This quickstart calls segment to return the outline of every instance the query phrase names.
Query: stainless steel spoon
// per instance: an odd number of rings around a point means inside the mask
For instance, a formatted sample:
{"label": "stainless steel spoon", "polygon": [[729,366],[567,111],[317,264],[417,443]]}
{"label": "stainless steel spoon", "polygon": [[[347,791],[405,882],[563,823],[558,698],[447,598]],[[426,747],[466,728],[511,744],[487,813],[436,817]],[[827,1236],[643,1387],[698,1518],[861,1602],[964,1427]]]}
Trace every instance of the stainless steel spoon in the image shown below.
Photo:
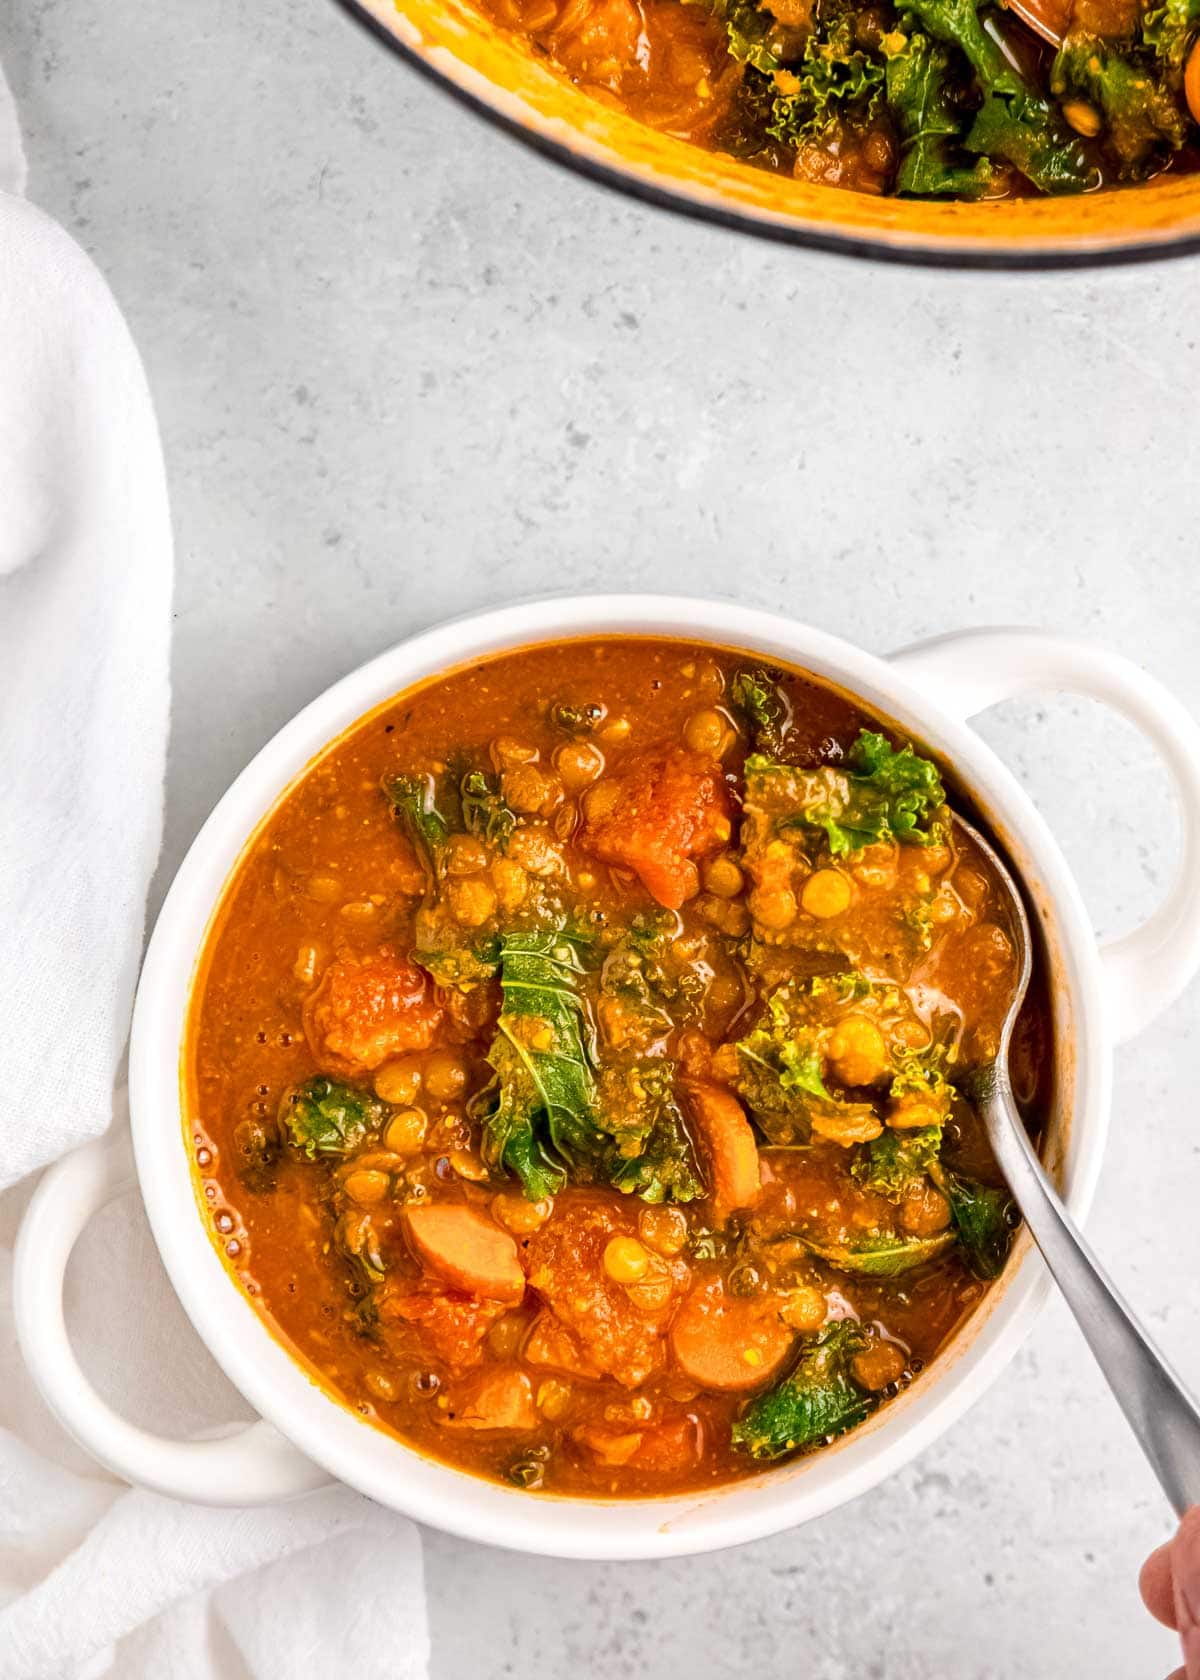
{"label": "stainless steel spoon", "polygon": [[991,865],[1008,897],[1019,975],[994,1061],[971,1073],[967,1087],[986,1128],[994,1155],[1030,1231],[1177,1515],[1200,1502],[1200,1409],[1113,1285],[1056,1194],[1028,1136],[1013,1095],[1008,1065],[1013,1027],[1029,984],[1032,965],[1032,937],[1024,903],[1011,875],[991,844],[971,825],[955,813],[954,822]]}

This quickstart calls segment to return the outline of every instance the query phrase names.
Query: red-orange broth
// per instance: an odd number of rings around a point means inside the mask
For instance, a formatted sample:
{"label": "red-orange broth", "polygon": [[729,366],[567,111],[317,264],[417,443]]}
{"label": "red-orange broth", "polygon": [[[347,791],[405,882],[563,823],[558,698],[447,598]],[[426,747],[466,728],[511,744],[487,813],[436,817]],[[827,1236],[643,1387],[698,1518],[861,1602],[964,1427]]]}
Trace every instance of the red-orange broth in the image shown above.
{"label": "red-orange broth", "polygon": [[[197,1175],[210,1232],[265,1319],[338,1398],[408,1444],[467,1471],[566,1494],[648,1495],[728,1481],[843,1434],[916,1379],[984,1298],[1009,1245],[1012,1219],[961,1078],[992,1051],[1014,978],[1012,943],[989,865],[950,831],[937,769],[841,695],[805,676],[706,645],[612,637],[505,654],[398,697],[338,740],[281,800],[239,863],[208,936],[192,1006],[184,1061]],[[1052,1044],[1040,976],[1016,1041],[1015,1080],[1035,1128],[1049,1100]]]}

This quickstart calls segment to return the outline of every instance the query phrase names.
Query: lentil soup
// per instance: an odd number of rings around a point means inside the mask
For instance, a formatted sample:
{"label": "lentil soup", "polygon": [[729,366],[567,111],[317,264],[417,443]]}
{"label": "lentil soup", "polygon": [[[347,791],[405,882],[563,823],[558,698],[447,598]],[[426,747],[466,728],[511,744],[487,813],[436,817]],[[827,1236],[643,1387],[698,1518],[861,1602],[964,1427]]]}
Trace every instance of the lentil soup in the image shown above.
{"label": "lentil soup", "polygon": [[[558,1494],[643,1496],[711,1486],[827,1445],[913,1382],[981,1301],[1006,1262],[1015,1221],[963,1086],[966,1074],[992,1052],[1016,972],[1001,899],[986,862],[952,829],[940,769],[841,695],[805,676],[710,646],[626,637],[530,648],[460,670],[377,709],[330,748],[287,793],[252,840],[229,881],[198,964],[183,1061],[198,1197],[215,1244],[273,1330],[341,1401],[417,1449],[465,1470]],[[1040,975],[1016,1036],[1013,1079],[1034,1130],[1049,1103],[1053,1051]]]}
{"label": "lentil soup", "polygon": [[479,0],[487,17],[582,89],[664,133],[803,181],[875,195],[979,202],[1040,195],[1071,196],[1196,168],[1200,155],[1200,0],[1016,0],[1012,5],[963,0]]}

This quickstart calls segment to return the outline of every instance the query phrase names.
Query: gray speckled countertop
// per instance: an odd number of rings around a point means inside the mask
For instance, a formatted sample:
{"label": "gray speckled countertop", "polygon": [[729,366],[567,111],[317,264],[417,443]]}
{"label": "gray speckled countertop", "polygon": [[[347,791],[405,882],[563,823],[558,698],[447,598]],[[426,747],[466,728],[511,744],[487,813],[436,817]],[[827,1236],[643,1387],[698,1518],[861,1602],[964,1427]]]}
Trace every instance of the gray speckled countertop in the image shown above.
{"label": "gray speckled countertop", "polygon": [[[1105,639],[1147,665],[1200,711],[1198,262],[1084,276],[993,278],[874,268],[760,245],[628,204],[563,174],[487,129],[376,50],[322,0],[145,4],[145,0],[12,0],[0,9],[0,48],[27,124],[34,196],[83,241],[106,271],[145,355],[163,426],[180,546],[165,876],[234,772],[292,711],[350,666],[416,627],[468,606],[563,586],[708,590],[783,609],[879,650],[964,623],[1029,622]],[[435,1680],[580,1673],[695,1680],[746,1672],[819,1680],[1155,1680],[1171,1666],[1171,1641],[1139,1609],[1135,1566],[1168,1525],[1159,1496],[1064,1311],[1053,1305],[1007,1374],[966,1420],[899,1477],[817,1525],[721,1556],[646,1567],[538,1563],[429,1535]],[[1196,988],[1119,1057],[1113,1140],[1091,1233],[1186,1372],[1200,1382],[1200,1132],[1195,1089]],[[1174,840],[1160,772],[1132,731],[1088,703],[1055,699],[999,709],[981,725],[1056,825],[1102,932],[1119,931],[1155,901]]]}

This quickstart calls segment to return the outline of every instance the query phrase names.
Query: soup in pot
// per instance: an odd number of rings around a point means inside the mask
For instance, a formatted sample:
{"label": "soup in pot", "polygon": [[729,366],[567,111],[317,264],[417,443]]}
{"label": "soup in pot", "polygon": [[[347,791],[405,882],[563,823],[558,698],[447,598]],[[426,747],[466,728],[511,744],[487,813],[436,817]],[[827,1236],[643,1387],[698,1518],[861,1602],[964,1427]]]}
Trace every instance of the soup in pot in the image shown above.
{"label": "soup in pot", "polygon": [[1014,9],[967,0],[605,0],[479,0],[487,15],[595,97],[617,104],[656,129],[802,180],[874,194],[977,201],[1041,194],[1080,194],[1104,186],[1144,182],[1169,170],[1194,169],[1200,158],[1200,0],[1023,0]]}

